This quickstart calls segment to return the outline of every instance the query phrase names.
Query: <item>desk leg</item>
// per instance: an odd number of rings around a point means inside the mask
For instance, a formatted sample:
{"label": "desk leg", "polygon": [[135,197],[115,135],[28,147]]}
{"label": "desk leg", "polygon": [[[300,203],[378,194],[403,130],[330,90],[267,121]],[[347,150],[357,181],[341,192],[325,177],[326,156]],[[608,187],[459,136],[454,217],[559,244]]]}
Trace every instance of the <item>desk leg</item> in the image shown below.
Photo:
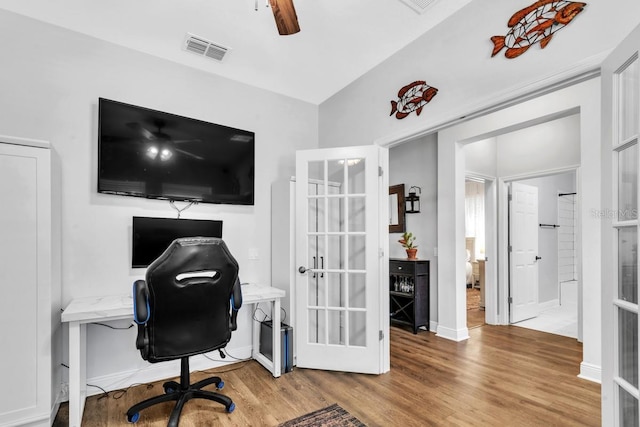
{"label": "desk leg", "polygon": [[78,322],[70,322],[69,325],[69,427],[80,427],[83,413],[86,395],[86,324],[81,324]]}
{"label": "desk leg", "polygon": [[281,350],[281,330],[280,309],[281,303],[279,298],[277,298],[273,301],[272,324],[272,346],[273,368],[272,373],[274,377],[279,377],[281,374],[281,361],[282,357]]}
{"label": "desk leg", "polygon": [[282,371],[281,366],[281,362],[282,358],[281,349],[280,314],[280,308],[281,304],[280,299],[271,300],[272,306],[272,360],[270,360],[260,352],[260,322],[252,320],[252,357],[271,372],[274,377],[279,377]]}
{"label": "desk leg", "polygon": [[[251,320],[252,336],[252,355],[253,359],[257,360],[262,363],[260,358],[261,354],[259,350],[259,345],[260,323],[254,319]],[[256,308],[258,304],[256,302],[255,306]]]}

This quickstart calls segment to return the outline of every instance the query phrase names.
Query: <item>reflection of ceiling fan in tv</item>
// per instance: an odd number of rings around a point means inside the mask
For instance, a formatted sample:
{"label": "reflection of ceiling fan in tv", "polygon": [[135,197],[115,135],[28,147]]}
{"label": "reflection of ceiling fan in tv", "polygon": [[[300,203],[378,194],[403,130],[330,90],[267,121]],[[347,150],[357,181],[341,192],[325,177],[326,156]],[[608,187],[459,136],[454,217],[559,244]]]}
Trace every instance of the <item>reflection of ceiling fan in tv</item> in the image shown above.
{"label": "reflection of ceiling fan in tv", "polygon": [[166,123],[162,120],[158,119],[153,121],[157,130],[153,132],[144,127],[140,123],[134,122],[127,123],[128,127],[140,134],[147,146],[145,152],[145,156],[152,160],[159,160],[164,163],[169,160],[177,153],[199,160],[204,160],[204,158],[183,149],[177,148],[177,144],[200,141],[196,139],[182,140],[174,140],[162,130]]}
{"label": "reflection of ceiling fan in tv", "polygon": [[[293,2],[293,0],[267,0],[272,10],[275,19],[279,34],[282,35],[289,35],[297,33],[300,31],[298,20]],[[256,11],[258,4],[258,0],[256,0]]]}

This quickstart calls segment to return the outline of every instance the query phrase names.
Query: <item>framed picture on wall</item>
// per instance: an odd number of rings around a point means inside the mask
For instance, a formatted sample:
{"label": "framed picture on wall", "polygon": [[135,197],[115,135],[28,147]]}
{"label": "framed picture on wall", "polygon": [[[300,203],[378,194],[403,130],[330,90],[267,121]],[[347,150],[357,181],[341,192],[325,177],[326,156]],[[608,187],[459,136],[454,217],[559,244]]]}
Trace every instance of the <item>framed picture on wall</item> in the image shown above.
{"label": "framed picture on wall", "polygon": [[405,233],[405,207],[404,184],[400,184],[389,187],[389,233]]}

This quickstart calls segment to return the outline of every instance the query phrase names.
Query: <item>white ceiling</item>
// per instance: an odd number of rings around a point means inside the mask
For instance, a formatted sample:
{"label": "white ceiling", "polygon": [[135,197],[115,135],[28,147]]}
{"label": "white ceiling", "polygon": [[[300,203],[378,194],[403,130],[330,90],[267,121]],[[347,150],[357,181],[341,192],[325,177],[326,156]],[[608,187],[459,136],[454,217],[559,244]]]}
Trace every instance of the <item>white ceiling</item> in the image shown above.
{"label": "white ceiling", "polygon": [[[294,0],[301,31],[291,36],[279,36],[272,13],[264,0],[258,0],[258,11],[255,0],[38,0],[0,0],[1,8],[179,63],[318,105],[473,0],[435,0],[421,15],[399,0]],[[232,49],[222,63],[184,51],[182,47],[187,32]]]}

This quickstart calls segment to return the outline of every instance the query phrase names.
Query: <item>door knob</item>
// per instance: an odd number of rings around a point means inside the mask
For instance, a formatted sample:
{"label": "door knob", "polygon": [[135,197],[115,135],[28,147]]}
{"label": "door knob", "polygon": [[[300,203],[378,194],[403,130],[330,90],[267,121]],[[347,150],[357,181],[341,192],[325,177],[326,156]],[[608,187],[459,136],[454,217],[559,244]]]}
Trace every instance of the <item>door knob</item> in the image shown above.
{"label": "door knob", "polygon": [[304,274],[307,270],[304,266],[300,266],[298,270],[300,272],[298,273]]}
{"label": "door knob", "polygon": [[539,256],[536,256],[535,259],[537,261],[541,259],[543,259]]}

